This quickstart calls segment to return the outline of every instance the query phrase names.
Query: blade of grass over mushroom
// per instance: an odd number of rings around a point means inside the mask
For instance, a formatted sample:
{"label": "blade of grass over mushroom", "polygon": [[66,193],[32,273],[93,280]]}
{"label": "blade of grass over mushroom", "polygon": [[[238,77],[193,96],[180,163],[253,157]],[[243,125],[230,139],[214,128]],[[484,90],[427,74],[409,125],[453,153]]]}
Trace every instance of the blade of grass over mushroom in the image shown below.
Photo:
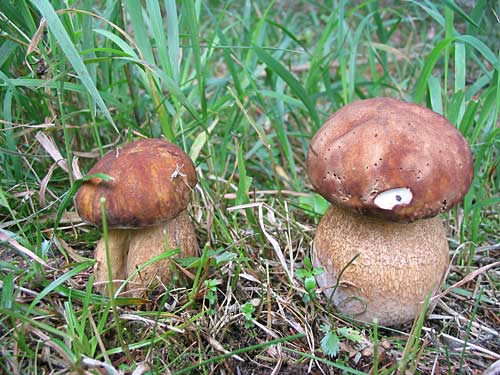
{"label": "blade of grass over mushroom", "polygon": [[[115,292],[115,303],[119,298],[123,302],[130,299],[122,297],[118,298],[117,296],[122,292],[125,287],[132,279],[138,275],[146,268],[150,265],[162,260],[170,258],[180,253],[180,249],[168,249],[170,250],[165,250],[165,252],[150,259],[143,263],[138,267],[130,274],[127,277],[123,283]],[[137,302],[144,301],[145,303],[145,300],[138,298],[134,298]]]}
{"label": "blade of grass over mushroom", "polygon": [[110,181],[114,178],[106,174],[102,173],[95,173],[97,174],[87,175],[80,179],[74,181],[69,190],[64,196],[62,200],[56,215],[54,225],[54,232],[56,232],[65,209],[66,209],[71,202],[74,196],[83,183],[90,180],[94,178],[101,179],[104,181]]}
{"label": "blade of grass over mushroom", "polygon": [[[116,325],[116,329],[118,340],[127,359],[131,364],[133,361],[128,345],[123,338],[123,333],[115,299],[114,281],[111,267],[107,266],[108,276],[108,289],[109,293],[110,305],[114,319],[114,324]],[[103,196],[100,199],[101,216],[102,220],[103,236],[105,247],[106,257],[106,261],[109,266],[111,263],[111,259],[109,243],[108,238],[108,231],[106,211],[106,200]]]}
{"label": "blade of grass over mushroom", "polygon": [[97,89],[89,73],[64,27],[50,3],[46,0],[32,0],[32,2],[39,10],[45,19],[49,27],[60,44],[66,56],[78,75],[80,79],[109,122],[113,127],[116,132],[119,132],[108,109]]}

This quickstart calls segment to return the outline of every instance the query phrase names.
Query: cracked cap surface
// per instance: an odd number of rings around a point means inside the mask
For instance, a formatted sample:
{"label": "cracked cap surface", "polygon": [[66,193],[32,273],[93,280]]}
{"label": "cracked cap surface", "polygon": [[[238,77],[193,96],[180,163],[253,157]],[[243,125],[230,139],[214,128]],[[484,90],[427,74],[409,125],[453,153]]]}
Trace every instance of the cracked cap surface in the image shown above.
{"label": "cracked cap surface", "polygon": [[177,146],[166,141],[158,139],[142,139],[108,152],[87,174],[104,173],[111,177],[111,181],[105,181],[99,178],[93,178],[83,183],[75,198],[75,206],[81,218],[88,223],[98,226],[102,224],[100,201],[101,196],[106,199],[106,216],[108,226],[114,228],[134,228],[152,226],[171,219],[187,208],[192,190],[197,182],[195,168],[192,161],[186,153]]}
{"label": "cracked cap surface", "polygon": [[[309,177],[314,189],[326,199],[346,208],[395,221],[410,222],[418,219],[431,217],[456,205],[463,199],[471,184],[474,171],[471,151],[467,142],[458,130],[444,117],[422,106],[390,98],[376,98],[354,102],[345,106],[331,116],[315,135],[310,144],[307,157],[307,168]],[[376,200],[378,195],[395,188],[393,195],[385,193],[383,197]],[[405,196],[398,195],[397,191],[407,191]]]}

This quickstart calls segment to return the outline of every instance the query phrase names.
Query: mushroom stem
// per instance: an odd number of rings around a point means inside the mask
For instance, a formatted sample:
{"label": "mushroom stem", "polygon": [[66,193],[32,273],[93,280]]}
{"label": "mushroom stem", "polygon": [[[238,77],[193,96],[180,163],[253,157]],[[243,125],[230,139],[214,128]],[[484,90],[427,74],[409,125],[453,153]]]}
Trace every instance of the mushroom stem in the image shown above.
{"label": "mushroom stem", "polygon": [[[126,266],[127,256],[127,251],[130,239],[130,230],[122,229],[110,229],[108,232],[108,242],[110,261],[111,274],[115,289],[116,290],[126,278],[127,272]],[[95,273],[96,289],[102,294],[107,294],[109,280],[106,253],[106,249],[104,237],[102,237],[99,241],[96,247],[94,257],[96,261],[94,267]]]}
{"label": "mushroom stem", "polygon": [[424,219],[408,224],[392,222],[365,216],[332,204],[318,226],[313,249],[313,265],[325,267],[325,272],[317,277],[318,284],[340,312],[370,323],[376,317],[381,325],[388,326],[399,325],[412,320],[416,317],[429,293],[435,294],[442,285],[449,261],[449,253],[446,234],[439,217]]}
{"label": "mushroom stem", "polygon": [[[130,240],[126,270],[127,275],[131,275],[145,262],[161,254],[170,249],[180,249],[183,257],[196,256],[198,249],[198,245],[194,228],[185,209],[176,217],[159,225],[132,231]],[[146,289],[157,280],[165,281],[171,279],[172,267],[169,257],[155,262],[142,269],[130,282],[128,286],[129,294],[135,297],[143,297]]]}

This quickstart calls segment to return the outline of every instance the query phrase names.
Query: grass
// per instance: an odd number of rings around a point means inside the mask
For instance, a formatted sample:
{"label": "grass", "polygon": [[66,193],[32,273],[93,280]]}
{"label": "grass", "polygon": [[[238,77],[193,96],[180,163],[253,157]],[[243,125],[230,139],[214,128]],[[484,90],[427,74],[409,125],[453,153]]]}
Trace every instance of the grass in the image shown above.
{"label": "grass", "polygon": [[[270,373],[274,370],[284,373],[328,372],[330,368],[347,373],[479,373],[499,359],[499,250],[500,68],[499,27],[500,3],[492,1],[420,1],[228,2],[133,0],[116,1],[8,0],[0,3],[1,180],[0,189],[0,373],[118,373]],[[353,100],[379,96],[391,96],[421,103],[446,116],[470,142],[475,159],[475,179],[463,205],[444,215],[453,259],[446,282],[446,290],[433,313],[397,330],[364,324],[327,312],[327,301],[310,286],[313,270],[307,268],[314,231],[327,205],[312,192],[304,170],[308,141],[328,115]],[[183,147],[196,163],[199,180],[190,210],[203,251],[193,269],[194,284],[176,280],[151,291],[148,300],[117,297],[111,300],[93,292],[92,251],[101,232],[79,221],[71,201],[84,173],[109,149],[139,137],[164,137]],[[324,324],[337,333],[349,328],[363,339],[353,342],[341,336],[337,355],[328,357],[321,348]]]}

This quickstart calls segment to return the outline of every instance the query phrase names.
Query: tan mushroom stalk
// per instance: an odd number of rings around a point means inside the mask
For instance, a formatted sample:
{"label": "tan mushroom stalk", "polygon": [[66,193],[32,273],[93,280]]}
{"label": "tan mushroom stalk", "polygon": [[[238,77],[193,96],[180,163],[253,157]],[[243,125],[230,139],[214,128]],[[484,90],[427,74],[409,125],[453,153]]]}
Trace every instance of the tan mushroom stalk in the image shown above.
{"label": "tan mushroom stalk", "polygon": [[[96,264],[95,268],[97,289],[102,293],[106,291],[109,266],[116,287],[145,262],[169,249],[179,248],[182,256],[195,256],[199,250],[194,229],[186,211],[190,201],[191,192],[197,182],[194,165],[188,156],[178,147],[168,142],[156,139],[135,141],[108,153],[90,170],[89,174],[104,173],[110,176],[111,180],[92,179],[84,183],[76,194],[75,203],[78,212],[84,221],[97,226],[102,225],[101,206],[101,197],[105,198],[106,217],[108,226],[108,241],[111,263],[107,264],[104,238],[99,241],[95,250]],[[130,296],[141,296],[150,285],[158,281],[168,282],[172,268],[169,258],[149,265],[133,278],[128,286]]]}
{"label": "tan mushroom stalk", "polygon": [[307,157],[308,174],[315,190],[332,203],[319,225],[314,242],[313,257],[316,266],[323,266],[327,271],[318,277],[318,283],[340,312],[368,322],[375,318],[383,325],[398,325],[413,319],[420,310],[428,293],[436,293],[442,285],[449,259],[446,235],[438,214],[449,209],[461,201],[469,188],[473,177],[473,165],[471,151],[465,139],[445,118],[421,106],[389,98],[377,98],[351,103],[331,116],[311,141]]}

